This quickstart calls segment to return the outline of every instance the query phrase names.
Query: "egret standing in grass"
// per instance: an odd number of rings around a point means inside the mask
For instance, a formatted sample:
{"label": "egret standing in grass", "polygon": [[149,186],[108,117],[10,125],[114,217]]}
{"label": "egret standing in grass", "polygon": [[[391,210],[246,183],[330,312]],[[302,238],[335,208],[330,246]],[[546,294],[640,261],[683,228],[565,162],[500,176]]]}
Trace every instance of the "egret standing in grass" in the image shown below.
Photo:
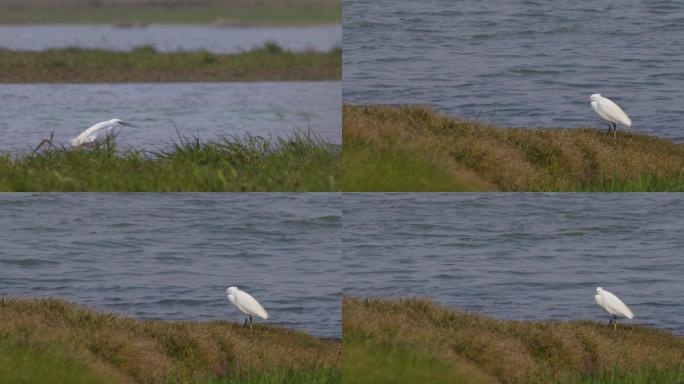
{"label": "egret standing in grass", "polygon": [[118,119],[111,119],[111,120],[100,122],[92,126],[70,141],[71,145],[75,147],[92,144],[101,144],[106,143],[110,140],[114,140],[120,132],[122,126],[136,127],[132,124]]}
{"label": "egret standing in grass", "polygon": [[635,316],[630,309],[616,296],[612,293],[603,289],[602,287],[596,288],[596,294],[594,297],[597,304],[612,317],[609,324],[614,324],[615,330],[617,326],[617,317],[626,317],[627,319],[631,319]]}
{"label": "egret standing in grass", "polygon": [[592,108],[600,117],[609,122],[608,133],[612,129],[615,136],[616,134],[617,124],[621,124],[630,127],[632,123],[631,120],[623,110],[615,103],[609,99],[604,97],[600,94],[592,94],[589,99]]}
{"label": "egret standing in grass", "polygon": [[258,301],[250,295],[234,286],[227,288],[226,293],[229,301],[243,313],[246,315],[245,322],[243,325],[246,325],[249,318],[250,329],[252,329],[252,325],[253,321],[252,316],[257,316],[265,320],[269,318],[268,314]]}

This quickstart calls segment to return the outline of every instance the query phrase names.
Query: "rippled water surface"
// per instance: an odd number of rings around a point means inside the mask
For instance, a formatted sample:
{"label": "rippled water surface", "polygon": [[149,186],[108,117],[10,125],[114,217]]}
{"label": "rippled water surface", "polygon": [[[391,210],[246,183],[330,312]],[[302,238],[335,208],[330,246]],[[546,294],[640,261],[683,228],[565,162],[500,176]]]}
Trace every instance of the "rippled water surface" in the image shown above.
{"label": "rippled water surface", "polygon": [[285,49],[299,51],[309,50],[328,51],[341,45],[341,29],[340,25],[295,27],[242,27],[220,28],[210,26],[188,25],[154,25],[143,28],[116,28],[104,25],[65,25],[21,26],[0,26],[0,48],[19,50],[40,50],[70,47],[127,50],[142,46],[151,46],[160,51],[195,50],[202,49],[218,53],[233,53],[252,49],[261,46],[268,41],[275,42]]}
{"label": "rippled water surface", "polygon": [[680,194],[345,194],[343,200],[344,283],[347,293],[360,296],[427,297],[450,306],[509,319],[560,320],[588,319],[608,322],[608,317],[594,302],[595,287],[600,286],[618,295],[635,313],[636,318],[628,322],[664,328],[684,336],[684,259],[681,254],[684,249],[684,197]]}
{"label": "rippled water surface", "polygon": [[225,290],[229,285],[236,285],[249,292],[263,304],[271,316],[269,322],[323,336],[339,337],[341,324],[340,299],[341,243],[340,194],[33,194],[0,195],[0,292],[0,296],[44,297],[57,296],[100,309],[145,319],[186,320],[226,319],[242,323],[243,316],[226,301]]}
{"label": "rippled water surface", "polygon": [[328,141],[337,143],[341,142],[340,97],[341,82],[320,82],[205,83],[101,84],[0,84],[0,131],[2,135],[0,151],[27,151],[54,132],[56,142],[68,144],[68,140],[95,123],[115,117],[137,124],[137,128],[127,128],[119,135],[119,146],[149,149],[164,147],[178,138],[177,131],[186,136],[198,135],[203,139],[211,139],[221,135],[254,135],[287,137],[298,131],[313,131]]}
{"label": "rippled water surface", "polygon": [[684,9],[679,2],[667,0],[610,2],[521,1],[429,0],[417,2],[406,0],[345,0],[343,38],[344,60],[344,100],[354,103],[421,103],[433,105],[450,114],[513,126],[536,127],[571,127],[582,126],[607,127],[591,110],[586,97],[597,92],[614,100],[633,118],[633,130],[684,142]]}

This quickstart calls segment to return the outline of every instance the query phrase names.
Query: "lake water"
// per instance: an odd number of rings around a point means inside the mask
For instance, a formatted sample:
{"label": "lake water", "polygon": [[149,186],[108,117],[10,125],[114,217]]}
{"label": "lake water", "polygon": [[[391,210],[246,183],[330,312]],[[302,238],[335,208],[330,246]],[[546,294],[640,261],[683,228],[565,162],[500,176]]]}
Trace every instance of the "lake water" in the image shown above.
{"label": "lake water", "polygon": [[567,320],[587,319],[608,323],[609,317],[594,302],[595,287],[601,286],[619,296],[635,313],[635,319],[627,322],[666,329],[684,336],[684,259],[681,254],[684,247],[684,196],[680,194],[345,194],[343,200],[344,285],[346,293],[358,296],[427,297],[449,306],[507,319],[544,320]]}
{"label": "lake water", "polygon": [[311,130],[330,142],[341,143],[340,81],[319,82],[198,83],[106,84],[0,84],[0,131],[2,135],[0,151],[28,151],[54,132],[56,141],[63,144],[97,122],[116,117],[137,124],[137,128],[124,127],[118,139],[119,146],[123,148],[132,146],[139,149],[152,149],[165,147],[177,138],[176,129],[185,136],[199,135],[203,139],[211,139],[221,135],[252,135],[287,137],[298,131]]}
{"label": "lake water", "polygon": [[69,47],[94,48],[113,50],[128,50],[142,46],[154,46],[157,50],[166,52],[182,50],[193,51],[202,49],[218,53],[234,53],[260,47],[268,41],[276,42],[285,49],[297,51],[313,50],[318,51],[328,51],[341,45],[341,25],[320,26],[270,27],[239,27],[219,28],[210,26],[190,25],[152,25],[145,28],[117,28],[105,25],[48,25],[44,26],[30,25],[0,26],[0,48],[16,50],[40,50]]}
{"label": "lake water", "polygon": [[340,293],[341,243],[340,194],[249,194],[0,194],[0,287],[0,296],[42,297],[57,296],[102,310],[147,319],[178,320],[199,320],[224,319],[242,323],[244,316],[227,301],[224,289],[235,284],[250,293],[261,302],[272,318],[267,323],[298,329],[317,336],[340,337],[341,322]]}
{"label": "lake water", "polygon": [[434,0],[416,2],[407,0],[345,0],[343,10],[344,23],[343,42],[344,100],[353,103],[428,104],[453,115],[511,126],[532,127],[568,127],[589,126],[606,129],[607,125],[592,111],[586,98],[593,93],[601,93],[617,102],[633,120],[632,130],[684,142],[684,9],[679,2],[665,0],[612,2],[521,1],[504,0],[495,2]]}

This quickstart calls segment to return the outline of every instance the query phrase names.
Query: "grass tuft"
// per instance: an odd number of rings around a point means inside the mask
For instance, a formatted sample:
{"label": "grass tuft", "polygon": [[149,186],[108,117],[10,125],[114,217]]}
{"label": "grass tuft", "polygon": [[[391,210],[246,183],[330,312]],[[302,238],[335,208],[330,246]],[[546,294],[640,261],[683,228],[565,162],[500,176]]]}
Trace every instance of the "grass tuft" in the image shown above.
{"label": "grass tuft", "polygon": [[0,299],[0,382],[15,383],[127,383],[131,382],[148,383],[322,383],[340,383],[339,359],[340,345],[335,342],[314,337],[298,332],[261,324],[255,326],[253,332],[247,327],[224,321],[182,322],[143,321],[97,312],[58,299]]}
{"label": "grass tuft", "polygon": [[343,190],[348,191],[684,191],[684,145],[645,135],[619,131],[616,137],[594,129],[539,129],[505,128],[447,116],[427,107],[356,106],[344,105],[343,110]]}
{"label": "grass tuft", "polygon": [[197,137],[189,138],[181,137],[169,149],[150,152],[133,149],[120,152],[113,144],[90,149],[48,148],[30,154],[0,155],[0,191],[242,191],[336,191],[340,190],[339,146],[328,143],[313,133],[295,133],[292,137],[272,139],[249,135],[242,137],[222,137],[206,142]]}
{"label": "grass tuft", "polygon": [[663,331],[621,324],[616,331],[606,325],[588,321],[555,322],[504,321],[470,313],[455,311],[423,299],[361,299],[345,297],[343,303],[343,375],[345,383],[374,383],[378,382],[407,383],[423,382],[440,383],[574,383],[617,384],[678,383],[684,382],[684,339]]}

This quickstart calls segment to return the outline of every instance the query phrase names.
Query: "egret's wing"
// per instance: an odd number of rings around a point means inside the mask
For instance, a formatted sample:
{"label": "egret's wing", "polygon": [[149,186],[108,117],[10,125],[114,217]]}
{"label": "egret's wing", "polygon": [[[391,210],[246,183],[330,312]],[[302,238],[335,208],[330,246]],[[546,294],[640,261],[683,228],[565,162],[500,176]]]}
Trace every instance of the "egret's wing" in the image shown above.
{"label": "egret's wing", "polygon": [[628,126],[631,126],[631,120],[623,110],[615,103],[611,100],[606,98],[602,98],[598,104],[599,114],[606,119],[618,123]]}
{"label": "egret's wing", "polygon": [[610,292],[603,290],[602,294],[604,298],[604,302],[611,310],[624,316],[629,319],[632,319],[634,316],[631,310],[616,296]]}
{"label": "egret's wing", "polygon": [[71,140],[72,147],[73,146],[79,146],[93,142],[90,133],[90,129],[87,129],[76,137]]}
{"label": "egret's wing", "polygon": [[105,126],[106,122],[101,122],[92,126],[85,130],[75,138],[71,140],[72,146],[80,146],[86,144],[92,143],[98,139],[98,132]]}
{"label": "egret's wing", "polygon": [[264,319],[268,319],[268,314],[258,301],[251,296],[247,293],[243,291],[239,291],[235,293],[236,305],[247,313],[258,316]]}

